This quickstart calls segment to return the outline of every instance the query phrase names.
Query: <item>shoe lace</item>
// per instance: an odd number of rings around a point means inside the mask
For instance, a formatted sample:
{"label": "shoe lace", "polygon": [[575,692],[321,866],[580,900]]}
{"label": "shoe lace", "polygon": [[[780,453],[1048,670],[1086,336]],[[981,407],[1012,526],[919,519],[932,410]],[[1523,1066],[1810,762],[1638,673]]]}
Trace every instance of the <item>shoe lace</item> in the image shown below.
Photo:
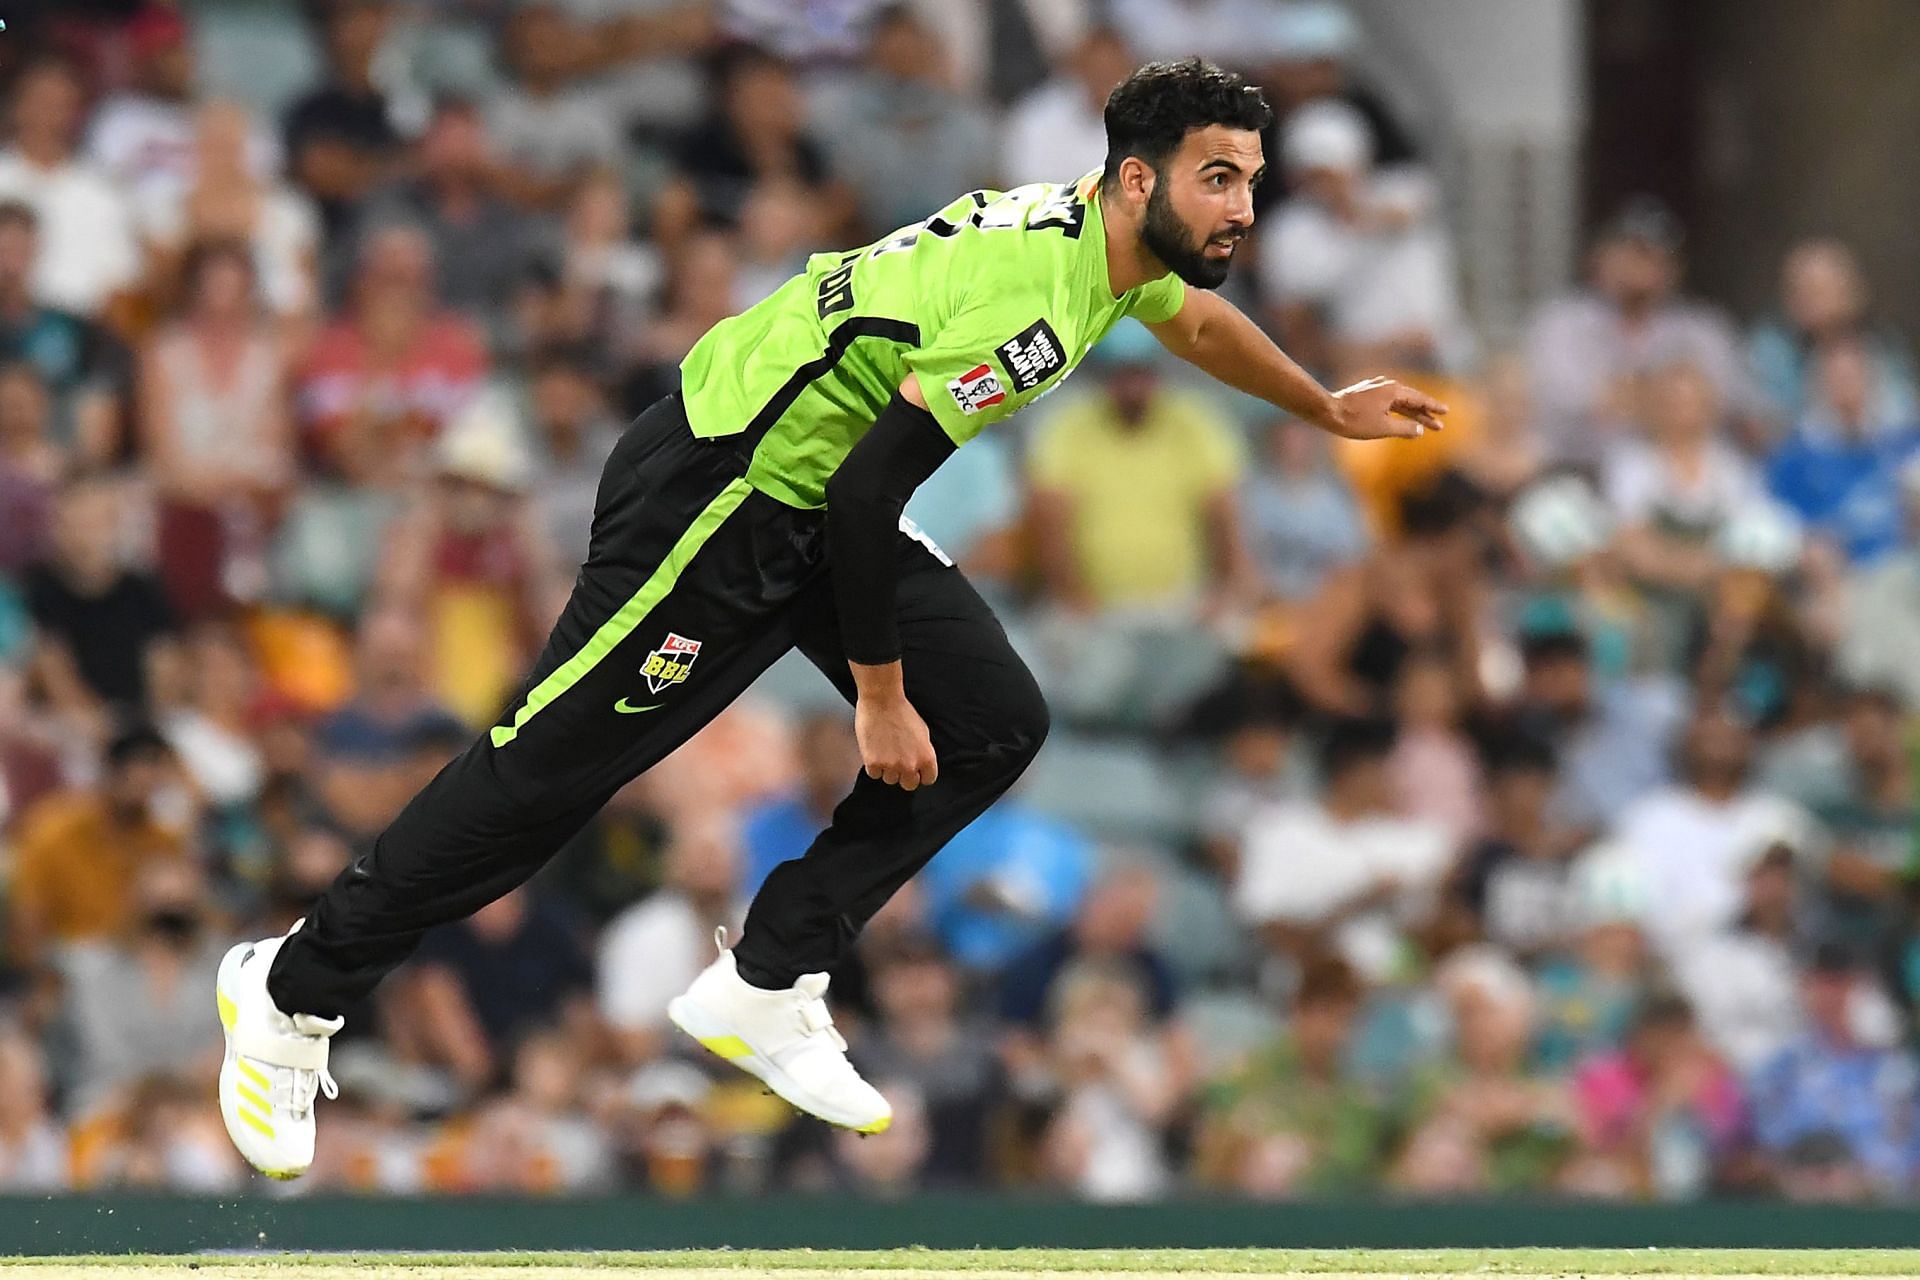
{"label": "shoe lace", "polygon": [[328,1070],[287,1069],[283,1094],[286,1109],[295,1117],[304,1117],[312,1111],[317,1094],[323,1094],[329,1101],[338,1098],[338,1086]]}

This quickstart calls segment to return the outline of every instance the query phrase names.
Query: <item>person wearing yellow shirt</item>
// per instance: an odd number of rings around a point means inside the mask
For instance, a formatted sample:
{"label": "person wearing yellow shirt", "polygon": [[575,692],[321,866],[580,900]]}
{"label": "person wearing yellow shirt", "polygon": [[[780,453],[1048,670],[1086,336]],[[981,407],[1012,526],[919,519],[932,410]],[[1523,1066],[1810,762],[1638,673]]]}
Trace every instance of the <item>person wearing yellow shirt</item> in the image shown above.
{"label": "person wearing yellow shirt", "polygon": [[44,797],[22,815],[15,845],[9,916],[10,948],[17,963],[32,965],[48,944],[97,939],[116,933],[125,922],[138,869],[151,860],[186,858],[194,804],[171,746],[150,727],[136,726],[123,730],[106,749],[106,774],[98,789],[58,793]]}
{"label": "person wearing yellow shirt", "polygon": [[1105,373],[1099,392],[1060,409],[1039,428],[1028,458],[1037,558],[1049,595],[1057,602],[1080,611],[1151,610],[1249,599],[1256,591],[1254,571],[1245,546],[1236,492],[1246,465],[1243,442],[1226,414],[1205,398],[1165,386],[1154,365],[1155,339],[1135,321],[1122,321],[1092,355]]}

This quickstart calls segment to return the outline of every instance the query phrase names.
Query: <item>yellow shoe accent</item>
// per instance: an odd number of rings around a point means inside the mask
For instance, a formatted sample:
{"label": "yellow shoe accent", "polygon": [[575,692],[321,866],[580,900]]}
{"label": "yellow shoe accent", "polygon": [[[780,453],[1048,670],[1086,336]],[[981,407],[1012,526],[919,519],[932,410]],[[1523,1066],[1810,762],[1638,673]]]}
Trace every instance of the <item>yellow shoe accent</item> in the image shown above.
{"label": "yellow shoe accent", "polygon": [[237,1009],[234,1001],[223,992],[216,992],[217,1004],[220,1019],[224,1028],[230,1032],[234,1027],[237,1019]]}
{"label": "yellow shoe accent", "polygon": [[261,1090],[271,1090],[271,1082],[264,1073],[254,1066],[244,1058],[235,1057],[235,1065],[238,1072]]}
{"label": "yellow shoe accent", "polygon": [[271,1114],[271,1106],[265,1098],[245,1084],[237,1084],[236,1089],[241,1098],[251,1104],[263,1114]]}
{"label": "yellow shoe accent", "polygon": [[854,1130],[861,1135],[873,1135],[885,1132],[890,1128],[892,1118],[889,1114],[867,1125],[858,1127]]}
{"label": "yellow shoe accent", "polygon": [[273,1127],[265,1120],[250,1110],[242,1109],[237,1109],[237,1114],[242,1121],[269,1139],[274,1137]]}
{"label": "yellow shoe accent", "polygon": [[712,1052],[725,1059],[734,1059],[751,1055],[752,1049],[738,1036],[722,1036],[701,1038],[700,1043]]}
{"label": "yellow shoe accent", "polygon": [[268,1178],[283,1182],[297,1180],[302,1174],[303,1170],[259,1170]]}

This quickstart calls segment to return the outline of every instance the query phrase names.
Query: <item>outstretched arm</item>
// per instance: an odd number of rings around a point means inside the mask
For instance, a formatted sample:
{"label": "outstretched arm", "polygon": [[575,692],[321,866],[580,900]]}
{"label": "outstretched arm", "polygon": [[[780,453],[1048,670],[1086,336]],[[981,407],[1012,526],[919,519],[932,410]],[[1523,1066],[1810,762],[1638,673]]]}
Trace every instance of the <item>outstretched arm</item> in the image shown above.
{"label": "outstretched arm", "polygon": [[1180,310],[1169,320],[1147,326],[1167,349],[1218,380],[1279,407],[1295,417],[1349,439],[1411,438],[1439,428],[1447,406],[1422,393],[1385,378],[1371,378],[1337,392],[1329,392],[1270,340],[1251,319],[1214,293],[1189,287]]}

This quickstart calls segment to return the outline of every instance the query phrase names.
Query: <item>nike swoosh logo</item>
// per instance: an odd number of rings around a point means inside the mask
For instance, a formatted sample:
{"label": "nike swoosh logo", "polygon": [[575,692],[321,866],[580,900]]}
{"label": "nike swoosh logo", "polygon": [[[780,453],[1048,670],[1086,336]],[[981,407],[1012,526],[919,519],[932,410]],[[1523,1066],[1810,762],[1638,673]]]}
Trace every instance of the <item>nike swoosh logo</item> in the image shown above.
{"label": "nike swoosh logo", "polygon": [[656,704],[649,706],[634,706],[630,704],[628,699],[623,697],[614,704],[614,710],[621,714],[635,714],[658,709],[662,704]]}

